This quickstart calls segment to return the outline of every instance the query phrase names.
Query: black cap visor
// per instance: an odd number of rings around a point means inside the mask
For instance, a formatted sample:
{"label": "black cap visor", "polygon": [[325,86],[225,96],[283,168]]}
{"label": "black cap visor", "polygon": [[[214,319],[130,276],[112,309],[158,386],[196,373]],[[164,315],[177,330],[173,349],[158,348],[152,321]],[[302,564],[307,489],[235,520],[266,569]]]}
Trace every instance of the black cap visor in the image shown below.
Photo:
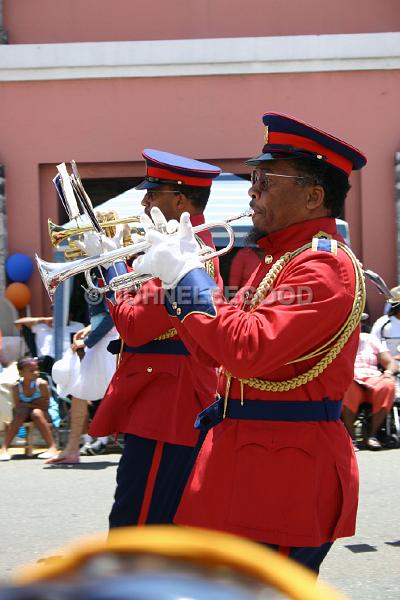
{"label": "black cap visor", "polygon": [[165,185],[180,185],[180,182],[172,179],[168,180],[169,179],[160,179],[149,176],[147,176],[142,182],[134,188],[138,190],[155,189]]}
{"label": "black cap visor", "polygon": [[146,178],[139,184],[135,187],[136,190],[140,190],[155,189],[161,186],[164,183],[150,181]]}
{"label": "black cap visor", "polygon": [[246,161],[246,164],[257,167],[264,162],[275,160],[293,160],[299,158],[306,158],[312,160],[325,161],[326,157],[315,153],[308,150],[289,146],[280,146],[266,145],[263,149],[263,154]]}

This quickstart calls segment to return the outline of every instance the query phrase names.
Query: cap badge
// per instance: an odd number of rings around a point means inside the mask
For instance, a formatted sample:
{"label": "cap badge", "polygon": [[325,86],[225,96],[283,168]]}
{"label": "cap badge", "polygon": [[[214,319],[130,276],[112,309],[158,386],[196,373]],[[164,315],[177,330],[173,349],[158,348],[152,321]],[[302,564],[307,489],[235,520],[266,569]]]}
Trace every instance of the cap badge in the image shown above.
{"label": "cap badge", "polygon": [[269,134],[269,127],[267,126],[265,126],[264,133],[264,143],[267,144],[268,144]]}

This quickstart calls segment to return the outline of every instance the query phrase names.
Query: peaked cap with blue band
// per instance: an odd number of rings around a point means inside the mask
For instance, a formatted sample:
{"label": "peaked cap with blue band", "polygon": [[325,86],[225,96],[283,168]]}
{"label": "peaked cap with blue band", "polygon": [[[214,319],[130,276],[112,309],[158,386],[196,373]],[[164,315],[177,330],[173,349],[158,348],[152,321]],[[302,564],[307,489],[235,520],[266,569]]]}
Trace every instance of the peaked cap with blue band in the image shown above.
{"label": "peaked cap with blue band", "polygon": [[185,185],[199,187],[210,187],[213,179],[221,173],[221,169],[213,165],[182,156],[154,149],[146,149],[141,153],[146,162],[146,178],[135,189],[154,189],[166,184]]}
{"label": "peaked cap with blue band", "polygon": [[246,161],[248,165],[258,166],[265,161],[281,159],[307,158],[316,161],[322,161],[336,168],[349,175],[352,170],[360,169],[366,164],[367,159],[359,150],[347,143],[313,126],[283,114],[270,112],[263,115],[263,122],[265,126],[265,143],[261,155]]}

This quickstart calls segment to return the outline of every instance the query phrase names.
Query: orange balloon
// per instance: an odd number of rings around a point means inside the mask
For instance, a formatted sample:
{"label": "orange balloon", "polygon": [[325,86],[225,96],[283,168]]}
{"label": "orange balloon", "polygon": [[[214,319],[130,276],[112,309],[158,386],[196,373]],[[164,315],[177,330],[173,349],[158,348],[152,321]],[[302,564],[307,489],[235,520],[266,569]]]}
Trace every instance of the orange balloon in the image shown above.
{"label": "orange balloon", "polygon": [[5,297],[19,310],[24,308],[30,303],[31,297],[31,292],[29,288],[26,284],[19,282],[14,282],[9,284],[5,291]]}

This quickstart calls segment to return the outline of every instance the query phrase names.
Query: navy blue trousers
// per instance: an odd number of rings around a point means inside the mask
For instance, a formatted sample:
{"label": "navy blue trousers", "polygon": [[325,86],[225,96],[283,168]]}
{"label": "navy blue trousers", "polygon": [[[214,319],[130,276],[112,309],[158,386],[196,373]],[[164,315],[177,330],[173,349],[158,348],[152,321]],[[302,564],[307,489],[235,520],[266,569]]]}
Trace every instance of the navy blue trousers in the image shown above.
{"label": "navy blue trousers", "polygon": [[109,519],[110,528],[122,527],[140,524],[171,524],[199,450],[201,444],[197,444],[196,448],[180,445],[159,442],[126,433],[124,450],[117,471],[117,486]]}
{"label": "navy blue trousers", "polygon": [[[287,552],[284,552],[283,554],[306,567],[319,574],[320,566],[332,546],[332,542],[329,542],[317,547],[293,547],[287,548]],[[265,546],[281,553],[282,547],[276,546],[278,545],[263,544]]]}

